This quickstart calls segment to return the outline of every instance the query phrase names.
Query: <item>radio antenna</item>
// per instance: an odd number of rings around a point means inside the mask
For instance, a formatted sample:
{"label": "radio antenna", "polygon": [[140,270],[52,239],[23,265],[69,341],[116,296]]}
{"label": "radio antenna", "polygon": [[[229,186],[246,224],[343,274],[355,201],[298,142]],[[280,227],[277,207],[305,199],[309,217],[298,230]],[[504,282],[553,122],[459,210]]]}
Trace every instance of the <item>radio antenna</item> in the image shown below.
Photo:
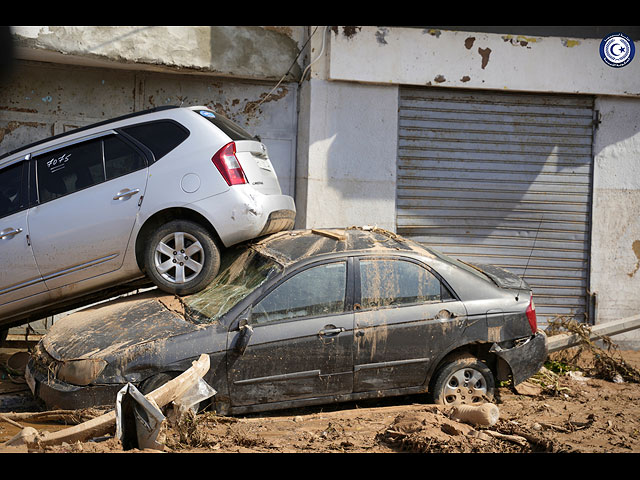
{"label": "radio antenna", "polygon": [[[527,269],[533,252],[534,251],[537,240],[538,234],[543,220],[544,214],[542,214],[539,223],[531,250],[522,276],[521,277],[521,282],[520,287],[522,287],[522,283],[524,282],[524,277],[526,274]],[[519,293],[516,293],[516,297],[515,298],[517,302],[519,298]]]}

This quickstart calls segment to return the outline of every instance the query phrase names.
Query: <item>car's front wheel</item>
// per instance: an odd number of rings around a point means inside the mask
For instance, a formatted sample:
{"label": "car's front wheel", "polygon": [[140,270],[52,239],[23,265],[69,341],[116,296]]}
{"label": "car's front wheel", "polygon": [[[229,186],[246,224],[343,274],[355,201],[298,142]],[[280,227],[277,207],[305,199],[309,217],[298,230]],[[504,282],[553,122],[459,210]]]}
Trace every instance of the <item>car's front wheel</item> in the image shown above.
{"label": "car's front wheel", "polygon": [[495,380],[492,372],[485,364],[475,357],[471,356],[462,356],[447,363],[437,372],[432,386],[432,395],[434,403],[447,405],[478,404],[492,399],[495,386]]}
{"label": "car's front wheel", "polygon": [[208,285],[217,275],[220,265],[220,253],[216,244],[207,230],[198,224],[188,220],[175,220],[166,223],[159,228],[151,235],[147,244],[144,256],[145,270],[150,279],[163,291],[178,295],[185,295],[198,292]]}

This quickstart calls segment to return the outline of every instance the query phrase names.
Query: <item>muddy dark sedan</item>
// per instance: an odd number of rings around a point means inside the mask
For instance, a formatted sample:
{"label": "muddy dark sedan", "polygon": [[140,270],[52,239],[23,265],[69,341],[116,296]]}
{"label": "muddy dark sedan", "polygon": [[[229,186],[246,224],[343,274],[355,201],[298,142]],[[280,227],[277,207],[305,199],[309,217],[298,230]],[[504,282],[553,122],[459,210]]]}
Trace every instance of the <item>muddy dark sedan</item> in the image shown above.
{"label": "muddy dark sedan", "polygon": [[114,404],[118,389],[130,382],[146,394],[188,368],[201,353],[210,354],[211,368],[204,378],[218,393],[211,399],[213,409],[224,415],[388,396],[429,392],[434,402],[447,404],[474,403],[490,399],[497,381],[510,379],[516,385],[538,371],[547,356],[546,335],[538,330],[530,287],[520,278],[496,267],[466,264],[382,230],[353,228],[342,230],[312,230],[283,232],[235,248],[227,255],[218,277],[203,292],[180,298],[153,291],[127,297],[75,313],[55,323],[37,347],[29,363],[26,376],[33,392],[51,408],[75,408]]}

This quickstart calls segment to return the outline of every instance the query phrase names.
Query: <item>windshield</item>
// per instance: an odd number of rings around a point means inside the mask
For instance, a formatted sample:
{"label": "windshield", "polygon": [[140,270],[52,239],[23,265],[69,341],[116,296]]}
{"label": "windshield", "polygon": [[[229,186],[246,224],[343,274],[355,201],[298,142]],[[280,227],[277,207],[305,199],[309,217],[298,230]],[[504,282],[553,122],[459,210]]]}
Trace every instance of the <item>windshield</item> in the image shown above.
{"label": "windshield", "polygon": [[199,323],[215,323],[235,305],[264,283],[267,279],[281,271],[281,267],[271,259],[260,254],[252,249],[244,247],[231,250],[225,255],[218,275],[210,285],[201,291],[184,299],[184,303],[188,309],[192,321]]}

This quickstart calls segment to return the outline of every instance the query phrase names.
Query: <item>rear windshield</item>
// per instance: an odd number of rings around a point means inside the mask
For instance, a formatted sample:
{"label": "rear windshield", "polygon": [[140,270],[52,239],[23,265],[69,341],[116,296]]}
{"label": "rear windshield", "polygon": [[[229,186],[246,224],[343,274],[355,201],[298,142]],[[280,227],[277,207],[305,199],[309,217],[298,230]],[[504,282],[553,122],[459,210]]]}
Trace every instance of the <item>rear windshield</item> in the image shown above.
{"label": "rear windshield", "polygon": [[257,140],[256,136],[250,134],[241,127],[232,121],[216,113],[209,110],[198,110],[197,112],[204,118],[213,124],[221,130],[234,141],[247,140]]}
{"label": "rear windshield", "polygon": [[234,306],[263,284],[267,279],[281,271],[280,265],[252,249],[243,246],[227,252],[225,256],[218,275],[212,283],[203,290],[184,299],[184,303],[187,307],[190,319],[196,323],[215,323]]}
{"label": "rear windshield", "polygon": [[495,283],[490,277],[471,265],[458,259],[455,259],[436,250],[422,245],[423,249],[424,248],[441,260],[463,270],[464,270],[486,281],[493,283]]}

